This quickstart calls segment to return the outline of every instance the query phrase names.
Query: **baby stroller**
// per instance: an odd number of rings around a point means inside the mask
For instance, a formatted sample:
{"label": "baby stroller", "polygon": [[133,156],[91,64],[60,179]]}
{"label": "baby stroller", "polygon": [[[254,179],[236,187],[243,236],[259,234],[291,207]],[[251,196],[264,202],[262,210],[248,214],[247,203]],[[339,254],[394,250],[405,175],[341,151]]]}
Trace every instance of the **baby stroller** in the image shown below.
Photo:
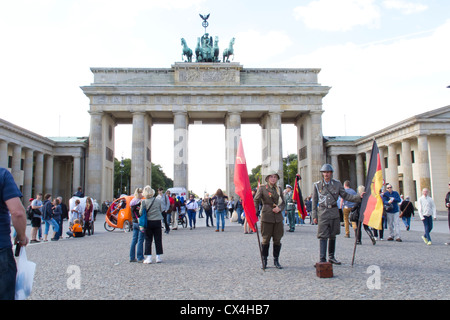
{"label": "baby stroller", "polygon": [[180,211],[178,214],[178,224],[180,224],[186,229],[188,221],[187,223],[186,211],[184,207],[182,207],[181,206]]}

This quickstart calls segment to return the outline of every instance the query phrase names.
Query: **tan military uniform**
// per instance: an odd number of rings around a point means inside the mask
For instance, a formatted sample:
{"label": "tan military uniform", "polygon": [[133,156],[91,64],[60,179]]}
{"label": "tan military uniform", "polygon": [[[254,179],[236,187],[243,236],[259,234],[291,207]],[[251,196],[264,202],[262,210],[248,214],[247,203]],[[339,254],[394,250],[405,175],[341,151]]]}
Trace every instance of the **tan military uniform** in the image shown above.
{"label": "tan military uniform", "polygon": [[[285,207],[285,203],[281,188],[277,186],[272,187],[268,184],[259,187],[255,195],[254,200],[255,207],[258,207],[260,202],[262,203],[261,218],[261,226],[262,244],[267,246],[270,242],[270,239],[273,238],[273,245],[280,245],[280,241],[284,233],[283,224],[283,217],[282,212]],[[282,210],[278,213],[273,212],[274,205],[276,205]]]}

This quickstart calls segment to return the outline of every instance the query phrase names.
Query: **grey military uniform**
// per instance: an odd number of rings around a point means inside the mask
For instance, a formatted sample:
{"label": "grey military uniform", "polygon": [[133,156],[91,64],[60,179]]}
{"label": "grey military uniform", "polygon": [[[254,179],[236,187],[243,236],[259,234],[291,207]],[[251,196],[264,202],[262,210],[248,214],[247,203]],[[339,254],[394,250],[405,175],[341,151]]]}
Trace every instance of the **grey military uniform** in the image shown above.
{"label": "grey military uniform", "polygon": [[312,202],[312,218],[318,220],[318,232],[317,237],[320,239],[335,239],[336,235],[340,234],[340,227],[339,210],[337,204],[339,196],[345,200],[357,203],[361,202],[361,198],[359,194],[355,195],[351,195],[346,192],[340,181],[333,179],[332,178],[327,185],[324,180],[314,183]]}

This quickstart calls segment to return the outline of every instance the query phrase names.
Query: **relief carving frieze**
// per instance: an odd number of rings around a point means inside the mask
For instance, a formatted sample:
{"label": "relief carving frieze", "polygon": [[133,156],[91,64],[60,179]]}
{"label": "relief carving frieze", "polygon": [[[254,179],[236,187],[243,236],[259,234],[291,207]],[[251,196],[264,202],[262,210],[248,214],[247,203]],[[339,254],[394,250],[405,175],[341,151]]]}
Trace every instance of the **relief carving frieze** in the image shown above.
{"label": "relief carving frieze", "polygon": [[140,95],[134,94],[128,95],[94,95],[92,98],[92,105],[138,105],[187,105],[191,104],[198,105],[300,105],[321,104],[321,97],[317,96],[291,95],[258,94],[248,95],[244,94],[240,95],[230,95],[210,94],[206,95],[200,94],[189,94],[185,95],[181,94],[174,95],[164,94],[144,94]]}

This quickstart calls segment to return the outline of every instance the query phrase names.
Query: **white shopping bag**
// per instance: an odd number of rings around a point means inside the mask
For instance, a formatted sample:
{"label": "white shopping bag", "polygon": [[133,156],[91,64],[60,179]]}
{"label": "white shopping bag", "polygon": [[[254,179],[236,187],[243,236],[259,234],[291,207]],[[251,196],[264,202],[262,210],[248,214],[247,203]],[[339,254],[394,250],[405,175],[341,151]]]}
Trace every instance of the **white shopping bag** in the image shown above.
{"label": "white shopping bag", "polygon": [[35,263],[28,260],[27,257],[25,247],[21,247],[17,265],[16,285],[15,292],[15,300],[23,300],[29,297],[31,293],[35,271],[36,265]]}

